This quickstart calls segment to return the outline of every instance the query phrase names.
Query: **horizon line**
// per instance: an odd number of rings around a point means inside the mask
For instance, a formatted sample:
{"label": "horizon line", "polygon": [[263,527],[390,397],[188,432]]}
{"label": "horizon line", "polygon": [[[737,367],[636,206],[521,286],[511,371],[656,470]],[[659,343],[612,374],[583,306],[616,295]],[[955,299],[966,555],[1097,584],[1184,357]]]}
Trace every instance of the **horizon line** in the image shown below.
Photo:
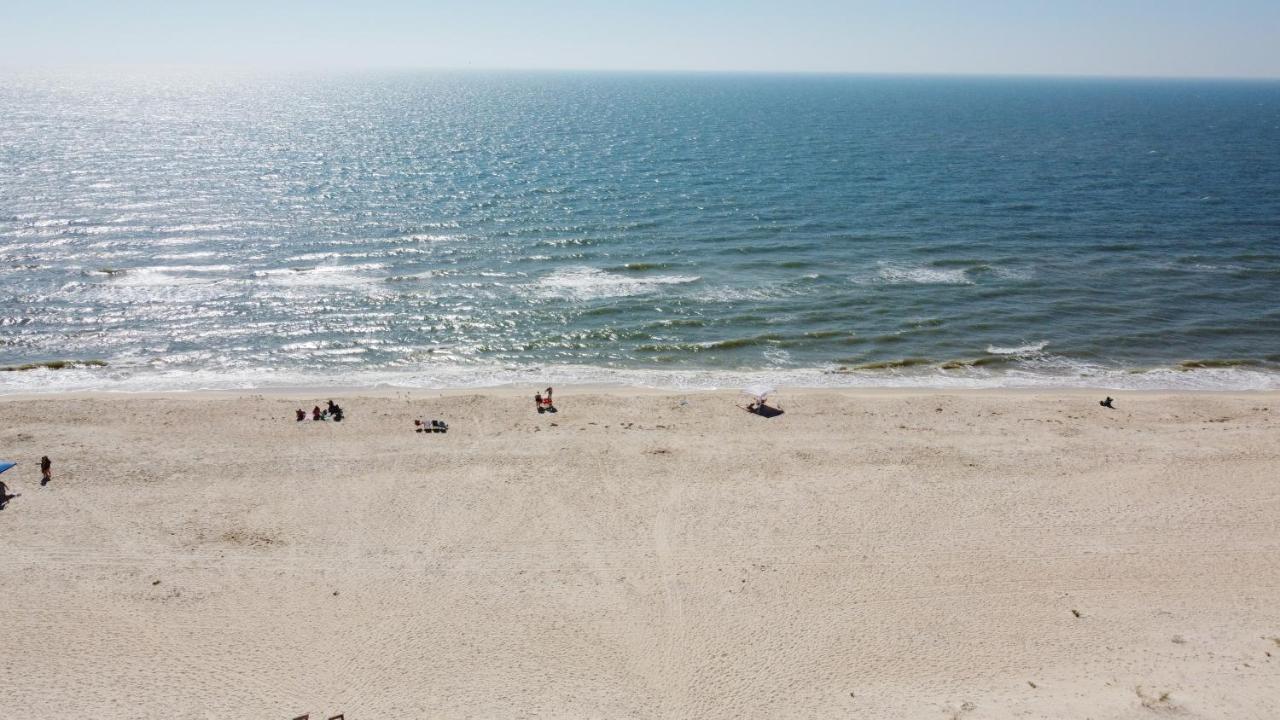
{"label": "horizon line", "polygon": [[128,70],[133,71],[223,71],[231,73],[314,73],[349,74],[371,72],[429,72],[543,74],[694,75],[896,78],[962,79],[1129,80],[1267,82],[1280,81],[1280,75],[1211,75],[1161,74],[1038,72],[857,71],[853,70],[755,69],[642,68],[531,67],[381,64],[360,65],[288,64],[273,65],[230,63],[53,63],[34,65],[0,64],[0,72],[28,72],[90,70],[95,72]]}

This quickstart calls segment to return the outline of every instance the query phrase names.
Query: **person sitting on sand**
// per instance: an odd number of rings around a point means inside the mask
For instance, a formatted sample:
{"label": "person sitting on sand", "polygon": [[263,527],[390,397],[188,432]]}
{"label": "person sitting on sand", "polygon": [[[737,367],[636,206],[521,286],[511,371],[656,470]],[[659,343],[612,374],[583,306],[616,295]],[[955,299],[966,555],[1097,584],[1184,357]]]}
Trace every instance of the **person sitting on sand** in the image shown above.
{"label": "person sitting on sand", "polygon": [[48,484],[52,480],[51,471],[51,461],[48,456],[42,456],[40,465],[42,477],[41,484],[42,487]]}
{"label": "person sitting on sand", "polygon": [[343,418],[343,409],[331,400],[328,400],[326,409],[322,413],[322,417],[332,419],[336,422],[340,422]]}
{"label": "person sitting on sand", "polygon": [[313,421],[319,421],[323,420],[323,415],[321,410],[318,405],[313,407],[312,416]]}
{"label": "person sitting on sand", "polygon": [[535,407],[538,413],[545,413],[544,401],[541,392],[535,392]]}
{"label": "person sitting on sand", "polygon": [[302,409],[296,409],[296,421],[300,422],[304,421],[306,417],[306,412]]}
{"label": "person sitting on sand", "polygon": [[553,389],[549,386],[541,397],[541,403],[540,412],[542,411],[555,413],[557,411],[553,403],[552,395]]}

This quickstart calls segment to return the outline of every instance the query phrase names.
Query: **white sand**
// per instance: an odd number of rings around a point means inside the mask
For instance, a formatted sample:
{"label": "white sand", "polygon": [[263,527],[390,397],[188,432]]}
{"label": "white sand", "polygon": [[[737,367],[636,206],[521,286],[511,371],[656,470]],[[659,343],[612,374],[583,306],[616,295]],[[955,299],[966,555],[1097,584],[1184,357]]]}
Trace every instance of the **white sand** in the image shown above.
{"label": "white sand", "polygon": [[[0,400],[0,457],[24,463],[0,478],[21,494],[0,515],[0,718],[287,718],[345,713],[347,718],[1119,718],[1278,718],[1280,702],[1280,394],[1125,394],[1112,412],[1096,405],[1103,393],[790,392],[781,396],[786,415],[768,421],[732,408],[733,395],[560,389],[558,415],[536,415],[529,393],[334,395],[349,413],[345,423],[294,423],[292,413],[329,395],[57,396]],[[410,421],[421,416],[448,419],[449,434],[415,435]],[[55,480],[39,488],[38,458],[53,456]]]}

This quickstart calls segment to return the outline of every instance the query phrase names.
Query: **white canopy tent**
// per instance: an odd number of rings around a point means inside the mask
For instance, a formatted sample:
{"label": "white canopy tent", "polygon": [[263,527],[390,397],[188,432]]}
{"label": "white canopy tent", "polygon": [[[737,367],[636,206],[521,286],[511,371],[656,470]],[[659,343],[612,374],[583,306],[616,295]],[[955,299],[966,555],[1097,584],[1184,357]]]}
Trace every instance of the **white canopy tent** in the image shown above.
{"label": "white canopy tent", "polygon": [[765,384],[754,384],[746,387],[742,391],[742,395],[751,399],[757,404],[764,404],[767,400],[769,395],[775,393],[775,388]]}

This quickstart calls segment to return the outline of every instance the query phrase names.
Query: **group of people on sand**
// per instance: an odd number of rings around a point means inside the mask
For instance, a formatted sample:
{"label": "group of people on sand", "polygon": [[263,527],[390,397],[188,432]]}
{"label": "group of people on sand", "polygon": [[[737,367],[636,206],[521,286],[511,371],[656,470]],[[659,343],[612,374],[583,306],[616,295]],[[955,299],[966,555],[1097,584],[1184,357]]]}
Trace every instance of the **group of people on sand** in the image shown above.
{"label": "group of people on sand", "polygon": [[442,420],[433,419],[429,420],[420,418],[414,420],[415,432],[424,433],[444,433],[448,431],[448,424]]}
{"label": "group of people on sand", "polygon": [[[323,409],[318,405],[314,407],[312,413],[312,421],[323,421],[332,420],[336,422],[341,422],[344,417],[344,413],[341,407],[329,400],[325,409]],[[306,420],[307,414],[303,409],[296,409],[296,421],[301,422]]]}

